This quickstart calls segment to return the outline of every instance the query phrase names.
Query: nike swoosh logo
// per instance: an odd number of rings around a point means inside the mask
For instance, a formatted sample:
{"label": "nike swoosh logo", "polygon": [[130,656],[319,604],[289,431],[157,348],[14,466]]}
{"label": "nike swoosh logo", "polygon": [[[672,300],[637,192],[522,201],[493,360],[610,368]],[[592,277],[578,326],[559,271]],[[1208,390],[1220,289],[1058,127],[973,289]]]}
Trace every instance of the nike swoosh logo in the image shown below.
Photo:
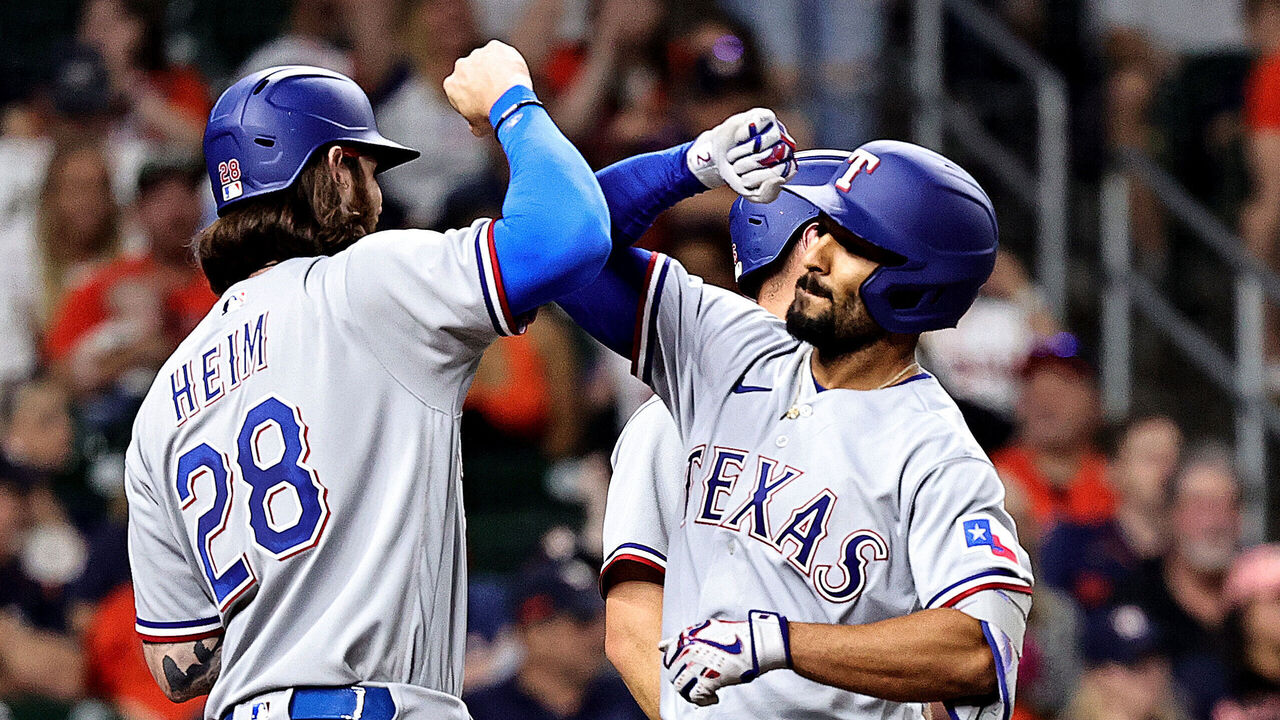
{"label": "nike swoosh logo", "polygon": [[766,387],[745,385],[740,382],[732,388],[731,392],[735,394],[741,394],[755,392],[768,392],[772,390],[772,388]]}
{"label": "nike swoosh logo", "polygon": [[730,645],[725,645],[706,639],[694,637],[691,641],[705,644],[730,654],[740,654],[743,649],[743,644],[741,639],[736,639],[734,643]]}

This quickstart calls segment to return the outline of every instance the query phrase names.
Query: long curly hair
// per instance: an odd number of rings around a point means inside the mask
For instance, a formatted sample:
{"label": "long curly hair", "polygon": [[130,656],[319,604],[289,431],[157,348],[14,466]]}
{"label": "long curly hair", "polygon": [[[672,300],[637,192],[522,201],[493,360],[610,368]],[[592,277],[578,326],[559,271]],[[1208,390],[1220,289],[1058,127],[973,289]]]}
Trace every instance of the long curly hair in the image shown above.
{"label": "long curly hair", "polygon": [[198,235],[194,243],[195,256],[213,291],[220,295],[232,285],[273,264],[293,258],[335,254],[375,230],[378,218],[370,190],[358,165],[358,159],[344,154],[341,161],[350,168],[354,184],[355,200],[344,207],[338,185],[326,162],[328,146],[317,150],[290,188],[240,202]]}

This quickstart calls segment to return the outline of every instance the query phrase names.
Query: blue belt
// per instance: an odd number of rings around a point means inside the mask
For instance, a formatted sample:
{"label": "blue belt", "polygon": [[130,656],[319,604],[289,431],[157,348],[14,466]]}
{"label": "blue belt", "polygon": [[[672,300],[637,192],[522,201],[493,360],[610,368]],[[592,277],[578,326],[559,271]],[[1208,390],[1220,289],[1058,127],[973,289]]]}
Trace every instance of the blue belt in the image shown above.
{"label": "blue belt", "polygon": [[[293,691],[288,713],[292,720],[391,720],[397,711],[389,689],[385,687],[354,686],[338,688],[298,688]],[[233,720],[233,712],[225,715],[222,720]],[[258,720],[258,715],[254,713],[254,720]]]}

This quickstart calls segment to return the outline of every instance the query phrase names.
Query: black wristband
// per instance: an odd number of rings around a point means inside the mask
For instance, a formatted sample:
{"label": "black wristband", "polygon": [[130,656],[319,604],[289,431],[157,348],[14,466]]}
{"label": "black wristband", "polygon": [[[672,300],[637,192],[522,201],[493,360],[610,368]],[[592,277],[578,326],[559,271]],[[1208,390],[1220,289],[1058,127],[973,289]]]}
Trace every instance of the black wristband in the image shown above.
{"label": "black wristband", "polygon": [[535,98],[520,100],[505,110],[494,125],[495,136],[502,125],[502,124],[522,107],[532,105],[544,107],[542,102]]}

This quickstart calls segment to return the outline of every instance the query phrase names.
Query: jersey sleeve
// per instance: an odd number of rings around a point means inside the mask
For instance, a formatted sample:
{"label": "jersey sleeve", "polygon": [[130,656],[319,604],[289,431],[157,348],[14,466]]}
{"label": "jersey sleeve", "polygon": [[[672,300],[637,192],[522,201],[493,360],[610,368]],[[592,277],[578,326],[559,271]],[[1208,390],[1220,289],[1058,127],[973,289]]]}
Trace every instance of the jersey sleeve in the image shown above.
{"label": "jersey sleeve", "polygon": [[687,272],[679,263],[662,254],[627,247],[615,252],[596,281],[577,293],[561,299],[560,303],[576,322],[605,345],[631,360],[631,373],[651,386],[667,405],[682,433],[691,421],[695,394],[707,398],[724,396],[754,360],[796,345],[797,341],[786,331],[784,323],[743,296],[704,283],[702,279]]}
{"label": "jersey sleeve", "polygon": [[439,233],[421,230],[384,231],[367,236],[336,258],[325,274],[323,292],[346,299],[339,311],[355,336],[360,337],[388,371],[427,403],[449,410],[462,399],[439,395],[456,389],[441,380],[466,371],[495,338],[524,332],[525,323],[511,314],[493,240],[493,222],[481,219],[468,228]]}
{"label": "jersey sleeve", "polygon": [[657,398],[653,398],[638,409],[623,429],[612,455],[612,476],[609,487],[603,527],[603,545],[605,561],[601,571],[601,589],[606,595],[612,583],[610,572],[629,563],[637,563],[665,573],[669,538],[679,523],[683,508],[684,472],[683,446],[671,415]]}
{"label": "jersey sleeve", "polygon": [[1030,603],[1033,582],[1029,557],[1019,544],[1013,521],[1003,507],[1003,489],[992,465],[984,458],[964,457],[947,460],[930,470],[916,491],[908,509],[907,544],[910,564],[920,605],[925,609],[955,608],[979,620],[992,653],[997,674],[998,695],[979,704],[947,704],[953,720],[1008,720],[1012,712],[1017,671]]}
{"label": "jersey sleeve", "polygon": [[158,643],[186,642],[217,635],[222,632],[222,621],[204,579],[196,575],[191,557],[179,541],[171,519],[134,445],[126,453],[126,492],[128,503],[128,544],[136,611],[136,631],[145,642]]}

